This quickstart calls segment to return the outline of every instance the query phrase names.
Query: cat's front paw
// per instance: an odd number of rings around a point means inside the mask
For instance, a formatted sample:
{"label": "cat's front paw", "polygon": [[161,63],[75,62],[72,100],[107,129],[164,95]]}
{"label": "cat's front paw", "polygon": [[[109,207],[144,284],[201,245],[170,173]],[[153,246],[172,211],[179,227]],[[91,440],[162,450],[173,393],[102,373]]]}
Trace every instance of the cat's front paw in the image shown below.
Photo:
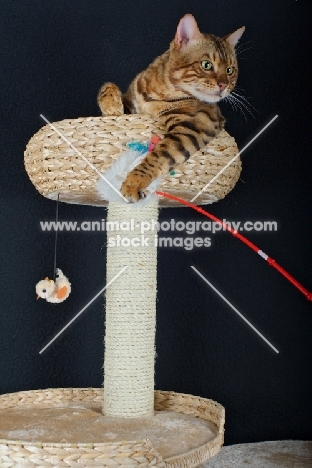
{"label": "cat's front paw", "polygon": [[143,198],[145,198],[148,194],[147,186],[148,186],[150,182],[149,178],[141,177],[137,175],[129,173],[121,187],[121,193],[129,202],[133,203],[138,201]]}
{"label": "cat's front paw", "polygon": [[119,88],[113,83],[105,83],[101,88],[98,94],[97,101],[103,115],[107,116],[114,115],[112,116],[120,115],[124,113],[124,108],[122,100],[122,94]]}

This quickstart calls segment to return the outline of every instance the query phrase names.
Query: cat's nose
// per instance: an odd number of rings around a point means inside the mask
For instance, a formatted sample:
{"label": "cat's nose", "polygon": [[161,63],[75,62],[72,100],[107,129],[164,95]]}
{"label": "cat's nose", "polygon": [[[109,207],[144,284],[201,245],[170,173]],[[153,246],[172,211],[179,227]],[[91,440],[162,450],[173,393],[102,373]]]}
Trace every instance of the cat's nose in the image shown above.
{"label": "cat's nose", "polygon": [[220,91],[224,91],[224,90],[227,86],[227,84],[223,82],[219,82],[218,84],[220,89]]}

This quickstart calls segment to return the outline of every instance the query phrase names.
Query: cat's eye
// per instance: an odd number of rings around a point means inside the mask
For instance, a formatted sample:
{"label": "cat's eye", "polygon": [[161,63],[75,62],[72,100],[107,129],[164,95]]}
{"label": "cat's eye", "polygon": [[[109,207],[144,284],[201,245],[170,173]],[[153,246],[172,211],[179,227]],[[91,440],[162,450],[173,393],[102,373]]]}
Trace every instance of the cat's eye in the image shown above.
{"label": "cat's eye", "polygon": [[212,70],[213,66],[211,62],[207,60],[202,60],[200,63],[201,67],[205,70]]}
{"label": "cat's eye", "polygon": [[227,67],[226,71],[228,75],[232,75],[234,71],[234,67]]}

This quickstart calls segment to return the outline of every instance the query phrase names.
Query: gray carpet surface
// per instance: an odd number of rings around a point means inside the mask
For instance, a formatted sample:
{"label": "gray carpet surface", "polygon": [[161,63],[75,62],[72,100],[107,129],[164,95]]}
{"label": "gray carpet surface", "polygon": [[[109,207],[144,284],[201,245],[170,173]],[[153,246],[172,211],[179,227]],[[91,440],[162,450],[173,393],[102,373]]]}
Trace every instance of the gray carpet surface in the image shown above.
{"label": "gray carpet surface", "polygon": [[283,441],[273,441],[257,443],[241,444],[223,447],[217,455],[206,462],[202,467],[207,468],[312,468],[312,441],[300,441],[287,440]]}

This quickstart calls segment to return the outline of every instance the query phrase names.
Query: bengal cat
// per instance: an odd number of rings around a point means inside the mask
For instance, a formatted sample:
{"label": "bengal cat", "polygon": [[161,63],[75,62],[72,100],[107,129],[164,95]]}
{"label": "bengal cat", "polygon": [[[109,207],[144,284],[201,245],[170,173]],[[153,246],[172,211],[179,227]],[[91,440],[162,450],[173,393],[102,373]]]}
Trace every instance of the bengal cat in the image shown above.
{"label": "bengal cat", "polygon": [[135,202],[146,195],[145,190],[154,179],[167,173],[182,163],[216,136],[224,126],[225,119],[216,103],[230,95],[236,85],[238,70],[235,47],[245,30],[244,26],[223,38],[210,34],[201,33],[193,16],[187,13],[180,21],[174,39],[165,53],[154,60],[147,69],[137,75],[124,95],[114,83],[105,83],[101,88],[98,95],[98,103],[103,115],[119,115],[125,112],[132,113],[149,114],[165,123],[166,132],[163,139],[158,143],[153,151],[147,155],[139,165],[128,174],[121,187],[121,193],[131,202]]}

